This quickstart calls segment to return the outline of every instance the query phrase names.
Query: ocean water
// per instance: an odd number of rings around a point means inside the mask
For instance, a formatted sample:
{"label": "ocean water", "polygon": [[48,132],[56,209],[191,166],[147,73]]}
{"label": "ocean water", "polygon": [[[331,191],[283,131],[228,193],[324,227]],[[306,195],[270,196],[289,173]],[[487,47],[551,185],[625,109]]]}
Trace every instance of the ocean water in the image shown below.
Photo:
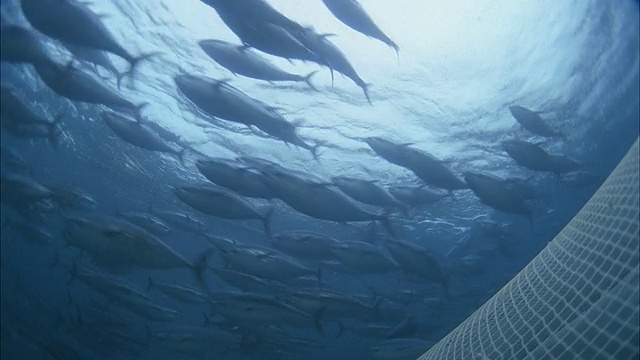
{"label": "ocean water", "polygon": [[[318,92],[303,83],[272,83],[236,76],[210,59],[198,46],[198,40],[215,39],[241,44],[212,8],[197,0],[106,0],[87,4],[124,48],[133,54],[160,53],[137,66],[134,80],[123,79],[120,93],[135,104],[150,103],[142,111],[143,122],[158,132],[175,148],[188,147],[184,164],[174,155],[143,150],[120,139],[102,120],[103,106],[74,102],[57,95],[44,84],[31,65],[2,62],[2,82],[12,85],[39,112],[52,118],[62,114],[57,146],[44,139],[23,139],[2,128],[3,199],[11,193],[4,176],[27,176],[50,188],[72,187],[96,200],[93,206],[64,206],[59,200],[20,204],[2,201],[2,357],[9,359],[365,359],[388,358],[375,350],[392,338],[422,339],[421,351],[445,336],[528,263],[581,208],[639,135],[639,25],[636,1],[402,1],[361,0],[368,14],[399,47],[398,55],[383,43],[354,31],[335,18],[320,0],[268,0],[283,15],[328,37],[343,53],[369,87],[370,105],[359,87],[341,75],[313,63],[282,59],[254,51],[289,72],[305,75],[318,70],[311,80]],[[190,262],[208,252],[203,284],[198,282],[189,269],[108,268],[103,262],[118,262],[107,253],[89,254],[69,245],[64,233],[70,217],[170,210],[183,212],[205,224],[204,234],[234,239],[236,246],[272,246],[258,220],[227,220],[204,214],[182,203],[172,187],[208,183],[195,166],[198,160],[210,157],[231,159],[252,155],[322,179],[322,187],[336,175],[371,180],[381,186],[424,185],[411,171],[382,159],[363,139],[379,137],[430,153],[461,178],[466,171],[528,180],[539,196],[527,202],[532,218],[493,209],[479,200],[472,190],[458,190],[434,204],[399,210],[357,205],[389,216],[395,237],[379,224],[331,222],[304,215],[280,200],[249,199],[261,212],[272,206],[271,232],[311,231],[334,238],[349,249],[356,240],[370,243],[389,260],[389,242],[406,241],[429,251],[446,277],[446,285],[412,276],[405,263],[378,274],[344,269],[337,257],[324,262],[296,259],[312,271],[310,278],[280,280],[281,285],[254,291],[256,314],[246,305],[233,317],[208,302],[239,307],[233,296],[240,290],[218,277],[213,270],[227,268],[221,251],[201,235],[173,227],[157,237]],[[223,80],[280,112],[307,143],[320,143],[317,161],[311,152],[225,120],[210,121],[177,88],[173,78],[183,73]],[[538,144],[547,151],[575,158],[593,179],[579,185],[551,172],[533,171],[516,163],[503,149],[502,143],[511,138]],[[151,320],[126,304],[121,292],[105,294],[76,274],[88,271],[107,275],[146,295],[154,305],[177,312],[170,321]],[[320,300],[315,311],[300,311],[290,296],[301,291],[336,293],[360,301],[359,309],[339,312],[326,300]],[[514,103],[536,111],[553,128],[566,135],[564,139],[539,137],[522,128],[508,110]],[[150,277],[156,283],[185,285],[207,296],[207,301],[195,304],[177,300],[154,288],[147,289]],[[29,27],[17,1],[1,0],[3,22]],[[273,301],[302,312],[289,323],[257,299]],[[51,58],[65,65],[71,57],[58,41],[46,39]],[[112,87],[117,88],[114,74],[90,67]],[[120,72],[127,69],[127,63],[114,55],[108,55]],[[48,243],[37,243],[36,228],[50,235]],[[106,231],[95,237],[103,242],[119,235]],[[362,332],[378,326],[376,334],[362,336]],[[277,276],[262,274],[268,281]],[[14,152],[21,160],[10,160]]]}

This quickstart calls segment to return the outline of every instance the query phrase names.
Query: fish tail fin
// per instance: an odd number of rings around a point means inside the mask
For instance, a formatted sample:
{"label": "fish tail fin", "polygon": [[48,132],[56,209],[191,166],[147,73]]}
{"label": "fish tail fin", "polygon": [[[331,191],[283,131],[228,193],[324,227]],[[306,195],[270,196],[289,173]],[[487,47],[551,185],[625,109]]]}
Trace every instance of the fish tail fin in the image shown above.
{"label": "fish tail fin", "polygon": [[142,62],[150,59],[151,58],[161,55],[161,53],[159,52],[149,52],[136,57],[132,57],[128,59],[130,66],[128,70],[124,73],[123,72],[122,76],[129,75],[133,81],[135,78],[135,71],[138,65]]}
{"label": "fish tail fin", "polygon": [[210,317],[205,313],[207,312],[203,312],[203,316],[204,320],[202,325],[201,326],[202,328],[206,327],[211,324],[211,322]]}
{"label": "fish tail fin", "polygon": [[184,147],[177,153],[180,163],[184,166],[186,166],[186,154],[189,149],[188,147]]}
{"label": "fish tail fin", "polygon": [[318,152],[319,147],[324,146],[324,143],[320,141],[319,140],[316,144],[310,147],[310,150],[314,159],[314,160],[319,161]]}
{"label": "fish tail fin", "polygon": [[384,227],[391,236],[393,239],[397,239],[397,235],[394,229],[393,228],[390,220],[389,217],[385,216],[381,216],[379,219],[383,225]]}
{"label": "fish tail fin", "polygon": [[318,73],[317,69],[316,71],[311,72],[307,75],[304,77],[304,82],[312,89],[316,91],[318,91],[318,90],[313,84],[311,81],[311,79],[314,75]]}
{"label": "fish tail fin", "polygon": [[57,127],[53,126],[53,123],[52,126],[49,131],[47,136],[47,140],[50,145],[56,150],[58,150],[60,146],[61,141],[62,131]]}
{"label": "fish tail fin", "polygon": [[334,87],[334,74],[333,67],[332,69],[329,65],[329,68],[331,76],[331,86],[333,90]]}
{"label": "fish tail fin", "polygon": [[368,102],[371,106],[373,106],[372,102],[370,98],[369,91],[368,91],[371,85],[372,84],[362,83],[360,86],[362,89]]}
{"label": "fish tail fin", "polygon": [[339,325],[339,330],[337,336],[336,334],[336,338],[339,338],[344,332],[345,328],[341,321],[337,321],[338,327]]}
{"label": "fish tail fin", "polygon": [[263,220],[264,228],[265,233],[268,238],[271,238],[271,219],[274,209],[275,208],[271,207],[264,213],[262,220]]}
{"label": "fish tail fin", "polygon": [[199,285],[201,285],[204,289],[205,285],[205,280],[204,276],[208,259],[213,251],[212,247],[202,252],[198,257],[196,261],[193,266],[193,270]]}
{"label": "fish tail fin", "polygon": [[118,90],[121,90],[121,86],[122,80],[125,76],[129,75],[129,72],[127,71],[123,72],[116,72],[116,83]]}
{"label": "fish tail fin", "polygon": [[321,322],[324,316],[325,311],[327,305],[324,305],[317,311],[313,314],[314,320],[314,324],[316,328],[319,333],[323,333],[323,328]]}
{"label": "fish tail fin", "polygon": [[387,37],[384,42],[389,46],[393,48],[395,51],[398,60],[399,62],[399,46],[393,41],[389,38]]}
{"label": "fish tail fin", "polygon": [[136,121],[140,123],[142,119],[142,110],[148,106],[149,104],[148,102],[144,102],[140,104],[135,106],[134,113],[134,114]]}
{"label": "fish tail fin", "polygon": [[149,275],[148,279],[147,288],[146,286],[146,291],[148,292],[153,288],[154,284],[154,283],[151,277]]}

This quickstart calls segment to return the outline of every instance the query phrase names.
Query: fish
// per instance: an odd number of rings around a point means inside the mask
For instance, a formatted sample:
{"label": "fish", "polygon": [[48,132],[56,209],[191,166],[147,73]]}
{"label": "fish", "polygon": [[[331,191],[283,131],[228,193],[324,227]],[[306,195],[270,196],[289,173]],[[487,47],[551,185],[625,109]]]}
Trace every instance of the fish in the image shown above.
{"label": "fish", "polygon": [[178,75],[173,79],[183,95],[198,108],[206,114],[213,117],[242,124],[249,127],[253,126],[273,137],[281,140],[288,144],[293,144],[308,150],[317,158],[317,150],[320,144],[310,145],[300,138],[296,131],[296,126],[288,121],[272,108],[258,100],[250,97],[236,88],[223,81],[191,75]]}
{"label": "fish", "polygon": [[307,231],[288,231],[275,234],[268,238],[269,242],[277,249],[287,254],[298,258],[310,260],[329,260],[333,259],[333,253],[330,248],[331,245],[335,245],[340,243],[337,239],[318,233]]}
{"label": "fish", "polygon": [[537,144],[535,144],[520,140],[509,140],[503,142],[503,149],[514,159],[516,163],[529,169],[537,171],[552,172],[554,169],[553,161],[549,154]]}
{"label": "fish", "polygon": [[344,75],[350,79],[361,88],[369,104],[372,105],[368,90],[371,84],[366,83],[358,74],[345,55],[340,49],[327,39],[329,34],[321,35],[309,28],[302,28],[292,33],[297,39],[321,59],[321,64]]}
{"label": "fish", "polygon": [[382,298],[375,300],[370,304],[365,303],[360,299],[353,296],[325,289],[313,288],[309,289],[300,289],[288,292],[280,298],[291,305],[308,313],[315,313],[324,308],[324,312],[323,316],[326,318],[330,316],[340,318],[345,316],[354,317],[361,317],[367,319],[371,319],[372,315],[374,318],[378,312]]}
{"label": "fish", "polygon": [[232,333],[218,328],[207,328],[188,326],[181,326],[168,329],[163,329],[155,330],[150,332],[152,345],[169,350],[192,355],[199,358],[205,358],[214,353],[227,353],[230,347],[239,345],[243,340],[241,335]]}
{"label": "fish", "polygon": [[566,135],[560,132],[554,130],[548,126],[540,116],[539,112],[535,112],[521,106],[516,105],[512,105],[508,107],[511,114],[522,127],[533,134],[545,137],[558,137],[566,139]]}
{"label": "fish", "polygon": [[443,285],[446,289],[448,286],[447,278],[438,262],[434,256],[430,251],[420,246],[410,242],[397,239],[386,242],[386,246],[390,254],[405,272],[425,280]]}
{"label": "fish", "polygon": [[385,189],[375,184],[375,181],[371,180],[365,180],[349,177],[339,176],[332,178],[332,182],[344,193],[354,199],[363,203],[376,206],[391,207],[405,207],[405,205],[397,200],[394,196]]}
{"label": "fish", "polygon": [[6,171],[1,171],[1,194],[0,198],[3,204],[14,205],[22,205],[39,201],[55,199],[56,195],[52,190],[30,176]]}
{"label": "fish", "polygon": [[178,211],[170,210],[158,210],[153,208],[150,203],[149,208],[149,212],[152,213],[167,223],[181,230],[197,234],[201,234],[206,230],[207,226],[202,222],[193,217],[186,213]]}
{"label": "fish", "polygon": [[55,184],[47,186],[56,194],[56,204],[63,210],[95,210],[98,204],[92,195],[79,188],[68,185],[58,185]]}
{"label": "fish", "polygon": [[58,141],[59,132],[58,125],[62,121],[63,113],[57,116],[52,120],[35,112],[32,106],[26,102],[15,87],[4,82],[0,86],[0,111],[2,126],[18,137],[44,137],[48,139],[55,145]]}
{"label": "fish", "polygon": [[271,207],[261,213],[249,202],[235,193],[218,186],[212,185],[201,185],[199,186],[184,186],[174,187],[174,192],[180,200],[191,207],[206,214],[228,219],[241,219],[245,220],[252,219],[260,220],[263,224],[265,233],[268,237],[270,233],[270,221],[273,210]]}
{"label": "fish", "polygon": [[90,63],[97,67],[99,66],[116,76],[119,85],[122,75],[119,70],[104,51],[90,47],[82,46],[66,41],[62,41],[62,43],[67,50],[77,59]]}
{"label": "fish", "polygon": [[177,300],[185,303],[194,304],[202,304],[207,302],[209,298],[208,296],[195,289],[186,286],[174,284],[162,283],[154,282],[150,276],[148,280],[147,292],[154,288],[159,290],[163,293]]}
{"label": "fish", "polygon": [[30,29],[21,26],[13,25],[3,26],[0,29],[0,61],[18,64],[21,63],[29,63],[33,64],[42,63],[47,63],[51,61],[51,55],[48,50],[44,39],[40,34]]}
{"label": "fish", "polygon": [[311,78],[318,72],[314,71],[305,76],[289,73],[279,68],[264,58],[253,52],[245,46],[241,46],[218,40],[202,40],[197,43],[208,56],[235,75],[239,74],[247,77],[272,82],[290,81],[297,82],[304,82],[313,89],[316,89],[311,82]]}
{"label": "fish", "polygon": [[410,206],[419,206],[432,204],[443,199],[449,195],[441,192],[436,192],[423,187],[416,187],[410,186],[398,185],[396,186],[392,186],[388,188],[388,192],[401,202]]}
{"label": "fish", "polygon": [[162,235],[167,233],[171,231],[170,227],[159,219],[152,215],[148,213],[142,212],[124,212],[116,211],[117,215],[153,234],[156,235]]}
{"label": "fish", "polygon": [[269,185],[276,193],[280,199],[299,212],[315,218],[344,223],[349,222],[380,221],[391,235],[395,237],[395,233],[391,225],[389,218],[385,215],[368,212],[362,209],[349,197],[330,184],[323,184],[311,182],[293,173],[287,173],[283,171],[274,171],[262,168],[261,172],[265,175]]}
{"label": "fish", "polygon": [[110,52],[124,59],[131,65],[127,73],[132,75],[137,65],[142,61],[158,55],[158,53],[148,53],[138,56],[134,56],[120,45],[102,22],[99,16],[89,9],[87,5],[79,1],[71,0],[22,0],[21,5],[23,14],[32,26],[49,37],[68,43]]}
{"label": "fish", "polygon": [[397,55],[399,51],[398,45],[385,34],[375,23],[370,17],[359,2],[358,0],[322,0],[325,5],[336,18],[349,27],[369,37],[371,37],[381,41],[395,50]]}
{"label": "fish", "polygon": [[512,186],[507,186],[508,184],[501,178],[491,175],[477,173],[467,172],[464,176],[471,189],[483,203],[501,211],[526,216],[532,223],[532,212],[519,191]]}
{"label": "fish", "polygon": [[584,167],[584,163],[568,156],[560,154],[549,154],[551,165],[552,172],[558,174],[562,174],[572,172],[581,171]]}
{"label": "fish", "polygon": [[383,341],[377,345],[369,348],[369,353],[374,360],[411,360],[419,358],[424,353],[432,346],[435,345],[431,342],[412,338],[405,338],[401,339],[392,339]]}
{"label": "fish", "polygon": [[303,311],[281,301],[271,296],[246,293],[228,292],[213,296],[211,303],[211,310],[241,325],[246,324],[254,325],[258,324],[279,325],[286,325],[303,328],[313,323],[318,331],[322,331],[322,327],[320,323],[322,319],[323,313],[322,309],[314,314],[310,314]]}
{"label": "fish", "polygon": [[577,187],[598,186],[602,184],[607,177],[604,175],[595,173],[585,170],[579,170],[577,171],[566,172],[560,175],[560,180],[566,185],[570,187]]}
{"label": "fish", "polygon": [[71,245],[82,250],[97,264],[112,270],[126,269],[133,267],[138,267],[150,269],[163,269],[186,268],[193,271],[199,284],[204,284],[204,272],[207,260],[212,250],[206,249],[200,254],[195,262],[190,261],[175,251],[154,235],[140,227],[120,218],[99,214],[73,214],[65,214],[65,224],[63,232],[64,239]]}
{"label": "fish", "polygon": [[129,112],[138,119],[140,118],[140,112],[147,103],[135,104],[122,96],[94,74],[83,71],[73,66],[73,61],[63,66],[53,62],[36,64],[35,69],[43,82],[52,90],[59,95],[75,101],[97,104],[102,104],[117,111],[121,110]]}
{"label": "fish", "polygon": [[238,246],[234,248],[224,248],[219,251],[225,263],[225,267],[253,275],[264,279],[273,280],[288,280],[309,275],[315,276],[320,284],[321,280],[320,269],[313,269],[304,265],[296,260],[274,250],[256,246]]}
{"label": "fish", "polygon": [[228,268],[217,268],[212,270],[216,275],[229,284],[239,289],[249,292],[273,292],[286,287],[287,286],[274,280],[265,279],[240,271]]}
{"label": "fish", "polygon": [[412,147],[408,144],[395,143],[379,137],[371,137],[363,139],[375,153],[390,162],[410,170],[427,185],[436,187],[451,191],[455,190],[468,189],[467,184],[457,176],[441,161],[424,151]]}
{"label": "fish", "polygon": [[409,151],[410,153],[409,144],[402,144],[393,142],[380,137],[368,137],[363,139],[376,154],[391,163],[405,168],[409,168],[413,166],[413,164],[410,160]]}
{"label": "fish", "polygon": [[250,46],[269,54],[291,60],[296,59],[306,61],[321,62],[317,55],[292,35],[290,30],[298,30],[303,27],[278,12],[265,2],[257,0],[233,2],[213,0],[206,0],[205,3],[215,9],[222,20],[240,39],[245,45]]}
{"label": "fish", "polygon": [[140,148],[156,152],[168,153],[177,156],[182,164],[185,164],[186,158],[185,159],[187,147],[179,150],[170,145],[155,132],[141,121],[136,121],[120,114],[108,111],[103,111],[101,117],[110,129],[120,138],[128,143]]}
{"label": "fish", "polygon": [[109,276],[84,270],[78,270],[74,262],[72,272],[72,279],[78,279],[91,288],[101,293],[111,300],[116,302],[136,314],[149,320],[164,321],[171,321],[176,319],[179,315],[178,311],[156,305],[149,297],[127,284]]}
{"label": "fish", "polygon": [[400,269],[397,262],[383,253],[381,248],[361,241],[351,241],[346,243],[330,245],[330,248],[334,253],[337,259],[346,267],[352,271],[363,273],[384,273]]}
{"label": "fish", "polygon": [[209,158],[196,161],[196,167],[208,180],[219,186],[224,187],[241,195],[253,198],[260,198],[269,200],[274,198],[274,194],[266,184],[263,175],[259,172],[246,167],[235,160],[219,158]]}
{"label": "fish", "polygon": [[40,227],[35,224],[26,222],[19,220],[15,220],[9,217],[3,218],[2,225],[2,230],[6,227],[14,232],[18,234],[21,239],[28,242],[39,245],[47,245],[53,243],[53,238],[51,234],[44,229]]}

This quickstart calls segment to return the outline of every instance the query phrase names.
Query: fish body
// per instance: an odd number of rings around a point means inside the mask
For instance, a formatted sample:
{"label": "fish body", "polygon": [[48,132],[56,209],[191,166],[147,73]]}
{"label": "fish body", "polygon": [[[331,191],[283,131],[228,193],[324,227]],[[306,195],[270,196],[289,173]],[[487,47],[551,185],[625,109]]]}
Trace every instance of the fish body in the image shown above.
{"label": "fish body", "polygon": [[356,200],[369,205],[388,207],[405,207],[394,196],[385,189],[377,185],[372,181],[346,177],[334,177],[332,181],[343,193]]}
{"label": "fish body", "polygon": [[545,137],[565,137],[565,135],[550,128],[544,121],[537,112],[535,112],[521,106],[513,105],[508,107],[511,114],[522,127],[528,131],[534,134]]}
{"label": "fish body", "polygon": [[503,142],[503,149],[520,165],[535,171],[548,171],[550,172],[554,170],[553,161],[547,152],[538,145],[520,140],[511,140]]}
{"label": "fish body", "polygon": [[220,251],[227,267],[243,272],[251,274],[264,279],[275,280],[280,280],[291,279],[311,275],[317,275],[318,271],[310,268],[285,255],[270,249],[258,247],[253,247],[242,246],[232,249],[224,249]]}
{"label": "fish body", "polygon": [[44,41],[41,35],[29,29],[20,26],[12,25],[0,27],[0,60],[12,63],[29,63],[33,64],[49,62],[51,58]]}
{"label": "fish body", "polygon": [[311,88],[310,78],[316,73],[313,72],[306,76],[289,73],[279,68],[264,58],[243,46],[236,45],[219,40],[203,40],[198,42],[200,46],[206,54],[219,64],[233,73],[256,79],[272,82],[288,81],[299,82],[306,82]]}
{"label": "fish body", "polygon": [[418,206],[431,204],[441,200],[447,196],[447,194],[433,191],[423,187],[403,186],[393,186],[388,188],[388,191],[397,199],[403,203],[410,206]]}
{"label": "fish body", "polygon": [[122,110],[130,112],[138,116],[141,105],[137,105],[126,99],[94,74],[77,69],[71,63],[65,67],[52,62],[36,64],[35,67],[36,71],[44,83],[57,94],[71,100],[96,104],[102,104],[116,110]]}
{"label": "fish body", "polygon": [[77,59],[85,61],[94,65],[99,66],[103,68],[113,74],[119,77],[121,75],[118,69],[104,51],[90,47],[82,46],[67,42],[63,42],[64,47],[68,49],[70,53],[74,55]]}
{"label": "fish body", "polygon": [[281,251],[297,258],[312,260],[331,260],[333,257],[333,253],[329,247],[340,243],[335,239],[322,234],[305,231],[292,231],[275,234],[269,238],[270,243],[276,248]]}
{"label": "fish body", "polygon": [[498,210],[509,213],[518,214],[527,216],[531,221],[532,213],[521,194],[513,186],[509,186],[503,179],[489,175],[469,172],[465,174],[465,178],[471,189],[480,199],[484,203]]}
{"label": "fish body", "polygon": [[398,45],[385,34],[375,23],[367,13],[359,2],[358,0],[322,0],[323,2],[335,17],[351,28],[365,35],[379,40],[391,47],[397,52],[399,51]]}
{"label": "fish body", "polygon": [[432,282],[438,283],[446,286],[446,278],[440,266],[434,256],[428,250],[417,245],[409,242],[396,239],[387,243],[387,248],[394,259],[401,266],[403,270],[409,273]]}
{"label": "fish body", "polygon": [[331,246],[331,249],[334,253],[337,259],[346,267],[353,271],[365,273],[384,273],[399,269],[398,264],[392,259],[382,252],[380,248],[371,244],[359,241],[350,241],[350,242]]}
{"label": "fish body", "polygon": [[228,219],[244,220],[255,219],[262,221],[266,234],[270,234],[269,225],[272,210],[271,208],[265,212],[260,213],[251,203],[234,193],[221,187],[212,185],[208,186],[183,186],[174,188],[174,193],[187,205],[206,214]]}
{"label": "fish body", "polygon": [[114,112],[102,112],[102,118],[110,129],[119,137],[128,143],[143,149],[177,155],[183,162],[184,150],[178,150],[171,146],[155,132],[150,128],[144,124]]}
{"label": "fish body", "polygon": [[263,176],[260,172],[246,168],[233,160],[217,158],[211,158],[204,160],[197,160],[196,166],[202,175],[215,184],[226,188],[244,196],[255,198],[272,199],[274,196],[266,184]]}

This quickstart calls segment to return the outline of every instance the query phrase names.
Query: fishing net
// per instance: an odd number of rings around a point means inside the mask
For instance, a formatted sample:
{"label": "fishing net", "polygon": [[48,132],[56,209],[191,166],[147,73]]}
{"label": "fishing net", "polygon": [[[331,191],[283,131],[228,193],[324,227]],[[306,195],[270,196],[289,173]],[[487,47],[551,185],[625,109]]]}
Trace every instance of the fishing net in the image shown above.
{"label": "fishing net", "polygon": [[639,183],[639,149],[638,140],[601,187],[581,210],[541,253],[493,297],[459,326],[422,356],[419,360],[438,359],[638,359],[640,355],[639,346]]}

